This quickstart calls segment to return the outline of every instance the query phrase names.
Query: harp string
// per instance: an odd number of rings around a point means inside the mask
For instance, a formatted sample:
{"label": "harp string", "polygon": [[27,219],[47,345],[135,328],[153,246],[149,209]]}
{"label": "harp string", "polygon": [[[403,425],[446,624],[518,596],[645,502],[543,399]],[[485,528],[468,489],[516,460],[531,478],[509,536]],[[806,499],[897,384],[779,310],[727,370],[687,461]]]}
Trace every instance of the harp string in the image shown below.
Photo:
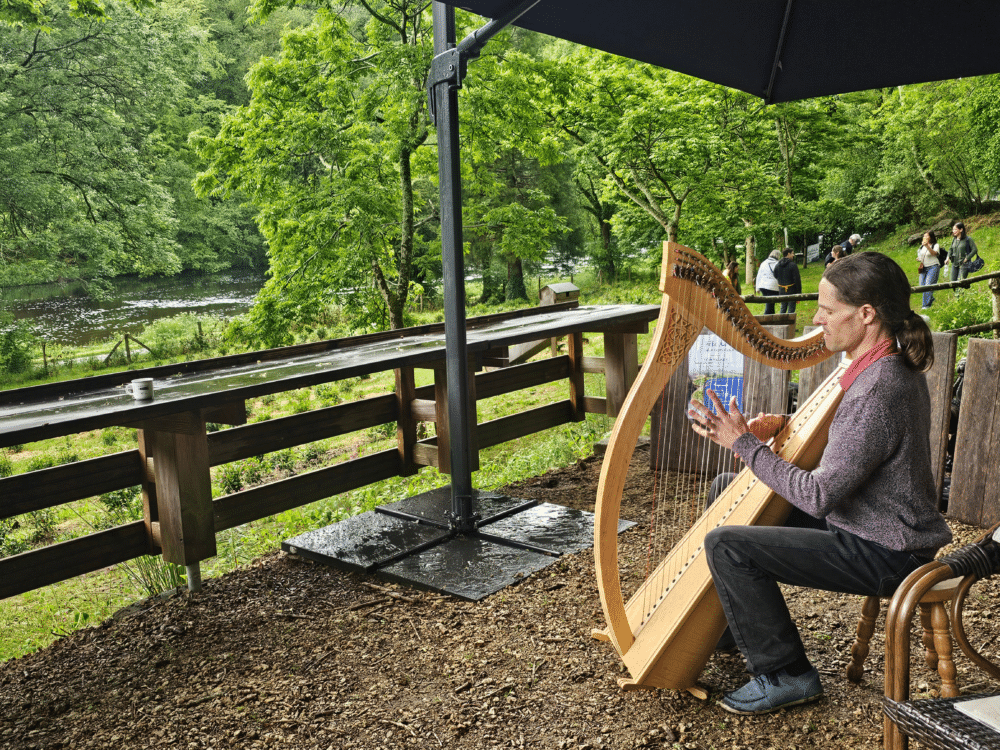
{"label": "harp string", "polygon": [[[643,592],[643,612],[652,613],[675,572],[667,569],[659,563],[676,548],[682,537],[705,511],[712,483],[717,475],[735,469],[731,453],[696,435],[685,420],[676,420],[676,414],[686,414],[688,400],[693,396],[704,403],[706,386],[718,378],[742,376],[742,370],[735,372],[726,367],[730,346],[713,337],[717,344],[701,351],[698,372],[694,372],[689,361],[676,375],[686,386],[668,380],[662,386],[660,396],[654,405],[661,428],[655,438],[659,443],[650,447],[656,457],[653,492],[650,505]],[[683,302],[694,321],[704,320],[715,299],[694,289],[692,296]],[[688,558],[697,551],[698,545],[689,543],[682,557]],[[703,329],[701,335],[713,336],[709,330]],[[728,406],[728,398],[721,398]]]}
{"label": "harp string", "polygon": [[[715,410],[705,391],[718,378],[747,376],[743,364],[737,374],[727,364],[727,350],[735,350],[743,362],[764,350],[769,356],[782,357],[780,343],[748,338],[737,340],[735,347],[721,341],[710,349],[711,355],[701,354],[699,371],[695,372],[689,362],[683,374],[687,387],[683,391],[667,379],[654,406],[659,412],[659,444],[650,446],[656,457],[653,492],[651,502],[643,588],[643,622],[652,613],[672,583],[668,578],[676,578],[679,571],[659,564],[672,551],[682,559],[690,559],[700,551],[701,540],[683,537],[708,508],[711,488],[716,477],[724,473],[738,474],[743,465],[734,454],[697,435],[685,424],[678,425],[671,420],[671,416],[686,412],[688,400],[693,397]],[[692,292],[679,301],[695,321],[704,321],[715,308],[739,321],[748,314],[745,306],[734,302],[739,297],[727,286],[707,294],[700,288],[711,284],[711,274],[700,268],[688,269]],[[754,397],[749,390],[753,384],[743,381],[742,400],[744,410]],[[720,393],[720,399],[727,408],[730,398]],[[717,487],[718,494],[722,495],[726,487]],[[710,331],[703,329],[701,335],[711,335]],[[785,409],[769,410],[784,413]],[[749,486],[737,498],[749,491]]]}

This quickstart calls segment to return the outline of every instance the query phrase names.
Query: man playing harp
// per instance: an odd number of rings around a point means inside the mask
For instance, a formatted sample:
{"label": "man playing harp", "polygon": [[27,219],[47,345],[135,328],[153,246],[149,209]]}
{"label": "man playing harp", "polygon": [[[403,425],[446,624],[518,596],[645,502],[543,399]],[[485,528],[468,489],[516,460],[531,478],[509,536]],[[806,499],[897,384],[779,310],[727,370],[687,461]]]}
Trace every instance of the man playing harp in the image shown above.
{"label": "man playing harp", "polygon": [[723,694],[722,707],[737,714],[757,714],[815,700],[823,694],[818,674],[811,664],[779,588],[780,583],[845,593],[888,597],[912,570],[931,560],[952,535],[937,507],[929,449],[930,399],[923,373],[934,363],[931,333],[924,320],[909,308],[909,285],[903,270],[888,257],[874,252],[850,255],[827,267],[819,286],[819,303],[814,322],[822,328],[827,348],[852,360],[839,385],[845,392],[830,427],[828,444],[817,468],[807,472],[781,459],[750,432],[733,399],[728,410],[712,392],[715,413],[693,400],[688,408],[696,432],[739,454],[756,477],[796,508],[785,527],[722,525],[705,535],[707,561],[731,631],[753,677],[744,687]]}

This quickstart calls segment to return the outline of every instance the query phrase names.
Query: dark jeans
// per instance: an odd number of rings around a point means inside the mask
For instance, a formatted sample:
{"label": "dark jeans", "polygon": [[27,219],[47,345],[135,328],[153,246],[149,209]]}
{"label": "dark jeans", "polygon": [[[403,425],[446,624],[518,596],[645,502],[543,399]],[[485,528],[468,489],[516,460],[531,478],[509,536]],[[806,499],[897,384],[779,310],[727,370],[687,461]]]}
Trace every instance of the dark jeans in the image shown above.
{"label": "dark jeans", "polygon": [[[710,531],[705,538],[707,560],[732,633],[747,662],[748,671],[755,676],[780,670],[807,655],[778,583],[843,593],[888,596],[911,571],[928,561],[904,552],[895,552],[838,529],[826,530],[814,528],[750,526],[721,526]],[[824,523],[799,512],[790,522]]]}
{"label": "dark jeans", "polygon": [[787,313],[795,313],[796,309],[796,302],[792,301],[781,301],[780,313],[784,314]]}
{"label": "dark jeans", "polygon": [[[766,302],[765,304],[764,315],[773,315],[775,312],[775,302]],[[761,295],[766,297],[773,296],[778,296],[780,293],[776,291],[764,289],[759,290]]]}
{"label": "dark jeans", "polygon": [[954,260],[951,265],[950,274],[950,281],[956,281],[963,278],[963,280],[967,277],[967,273],[963,267],[962,269],[963,264]]}

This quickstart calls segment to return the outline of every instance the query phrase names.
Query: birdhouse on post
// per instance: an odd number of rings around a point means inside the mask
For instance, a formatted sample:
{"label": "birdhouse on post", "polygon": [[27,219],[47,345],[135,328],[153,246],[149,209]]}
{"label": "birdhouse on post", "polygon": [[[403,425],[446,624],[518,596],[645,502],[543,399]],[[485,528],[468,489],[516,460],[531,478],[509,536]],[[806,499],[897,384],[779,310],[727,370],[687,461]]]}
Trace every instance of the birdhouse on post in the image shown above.
{"label": "birdhouse on post", "polygon": [[545,286],[539,291],[539,305],[542,306],[571,301],[579,299],[580,289],[572,283],[556,283]]}

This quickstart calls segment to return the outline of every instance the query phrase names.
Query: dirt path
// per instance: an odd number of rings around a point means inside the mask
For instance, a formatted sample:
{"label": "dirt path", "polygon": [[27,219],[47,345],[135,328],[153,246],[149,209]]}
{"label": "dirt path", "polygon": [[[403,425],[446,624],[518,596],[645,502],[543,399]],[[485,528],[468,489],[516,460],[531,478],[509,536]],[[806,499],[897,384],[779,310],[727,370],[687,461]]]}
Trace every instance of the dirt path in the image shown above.
{"label": "dirt path", "polygon": [[[876,748],[881,743],[882,639],[876,635],[864,684],[854,686],[842,677],[860,608],[860,598],[790,590],[788,600],[824,682],[827,698],[816,704],[757,718],[735,717],[713,703],[720,690],[739,686],[746,678],[738,656],[713,656],[701,680],[714,691],[708,703],[674,691],[621,692],[615,680],[624,670],[611,646],[591,639],[591,628],[604,626],[594,580],[592,553],[569,555],[542,572],[477,604],[425,593],[387,587],[373,579],[351,575],[276,553],[223,578],[206,581],[203,593],[136,605],[100,627],[75,633],[39,653],[0,664],[0,748],[366,748],[680,748],[693,749]],[[593,458],[506,489],[511,494],[592,510],[600,459]],[[641,523],[622,537],[623,545],[642,545],[644,506],[652,481],[641,450],[633,464],[621,515]],[[985,608],[969,625],[974,645],[991,642],[997,591],[994,583],[979,584]],[[965,691],[1000,690],[959,658],[959,682]],[[920,659],[914,658],[913,686],[925,698],[937,683]],[[962,543],[982,534],[981,530],[954,526]]]}

